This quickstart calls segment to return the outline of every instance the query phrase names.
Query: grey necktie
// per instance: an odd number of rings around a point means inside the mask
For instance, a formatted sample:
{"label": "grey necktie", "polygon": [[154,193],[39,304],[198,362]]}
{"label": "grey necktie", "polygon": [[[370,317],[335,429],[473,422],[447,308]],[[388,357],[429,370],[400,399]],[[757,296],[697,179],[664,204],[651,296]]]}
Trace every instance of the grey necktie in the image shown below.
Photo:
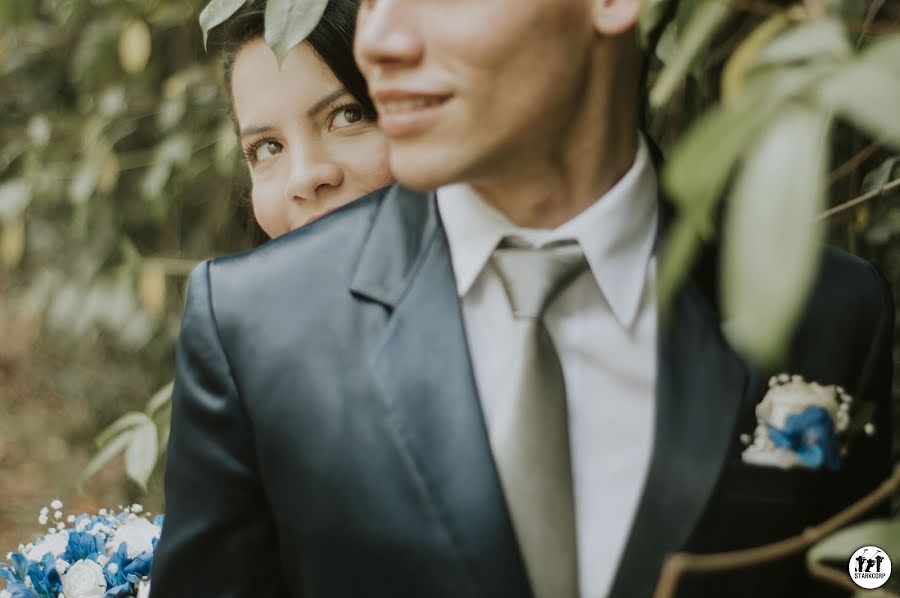
{"label": "grey necktie", "polygon": [[510,339],[509,350],[512,369],[509,389],[512,394],[510,408],[503,410],[491,423],[491,443],[512,520],[536,598],[578,598],[578,568],[573,493],[565,386],[558,355],[542,319],[545,308],[552,300],[587,264],[577,243],[571,242],[540,249],[527,249],[502,246],[494,252],[493,261],[505,287],[517,326],[517,336]]}

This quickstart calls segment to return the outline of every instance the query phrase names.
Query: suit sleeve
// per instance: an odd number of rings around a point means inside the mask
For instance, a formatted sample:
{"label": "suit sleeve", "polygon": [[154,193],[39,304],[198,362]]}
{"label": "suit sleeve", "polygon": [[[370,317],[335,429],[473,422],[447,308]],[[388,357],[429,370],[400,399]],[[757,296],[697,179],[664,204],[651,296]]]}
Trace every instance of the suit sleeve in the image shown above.
{"label": "suit sleeve", "polygon": [[165,486],[166,514],[153,565],[151,589],[153,598],[212,596],[219,598],[248,598],[290,595],[283,584],[274,525],[257,472],[251,428],[220,339],[213,309],[210,280],[210,262],[200,264],[191,276],[183,321],[177,349],[171,432],[166,464]]}

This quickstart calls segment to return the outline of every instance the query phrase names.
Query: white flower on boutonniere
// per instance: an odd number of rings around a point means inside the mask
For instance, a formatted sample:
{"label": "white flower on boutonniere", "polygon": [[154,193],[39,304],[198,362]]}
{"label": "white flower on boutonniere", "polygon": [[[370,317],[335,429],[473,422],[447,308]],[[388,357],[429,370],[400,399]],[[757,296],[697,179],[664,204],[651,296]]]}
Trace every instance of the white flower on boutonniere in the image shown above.
{"label": "white flower on boutonniere", "polygon": [[121,543],[125,542],[127,546],[127,554],[129,558],[134,558],[144,552],[153,552],[153,540],[159,538],[162,529],[143,517],[131,516],[127,522],[117,528],[107,542],[107,550],[116,551]]}
{"label": "white flower on boutonniere", "polygon": [[839,386],[823,386],[813,382],[806,382],[801,376],[782,374],[770,379],[768,392],[756,408],[757,424],[752,439],[747,434],[741,438],[748,446],[742,453],[742,460],[749,464],[778,467],[784,469],[803,467],[810,469],[838,469],[845,449],[839,444],[839,440],[845,440],[850,422],[850,412],[854,399]]}
{"label": "white flower on boutonniere", "polygon": [[67,598],[102,598],[106,592],[107,585],[102,566],[91,560],[80,560],[73,564],[61,578],[63,591]]}

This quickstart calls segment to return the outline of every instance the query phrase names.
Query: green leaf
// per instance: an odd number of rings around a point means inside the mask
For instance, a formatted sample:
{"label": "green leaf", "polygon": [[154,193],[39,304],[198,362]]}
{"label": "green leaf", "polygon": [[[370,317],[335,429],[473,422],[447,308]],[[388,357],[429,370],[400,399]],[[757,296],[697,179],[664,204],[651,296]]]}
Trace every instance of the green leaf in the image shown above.
{"label": "green leaf", "polygon": [[788,12],[780,12],[775,14],[755,28],[740,44],[732,53],[723,70],[721,84],[723,100],[727,102],[736,97],[743,86],[748,74],[755,65],[758,55],[764,47],[790,23],[790,18]]}
{"label": "green leaf", "polygon": [[860,56],[860,60],[868,64],[886,69],[885,72],[892,73],[894,77],[900,77],[900,34],[887,35],[866,47]]}
{"label": "green leaf", "polygon": [[886,159],[877,167],[866,174],[863,180],[861,190],[864,194],[888,183],[900,174],[900,156],[891,156]]}
{"label": "green leaf", "polygon": [[647,0],[642,3],[638,19],[638,28],[642,45],[646,46],[650,34],[659,23],[665,12],[665,7],[669,0]]}
{"label": "green leaf", "polygon": [[95,442],[98,447],[102,447],[108,443],[111,439],[122,432],[148,421],[147,415],[139,412],[129,412],[119,418],[105,429],[96,437]]}
{"label": "green leaf", "polygon": [[131,430],[131,438],[125,453],[125,473],[145,491],[147,482],[156,464],[158,457],[158,435],[156,427],[150,420]]}
{"label": "green leaf", "polygon": [[806,561],[808,566],[825,561],[837,561],[846,563],[855,551],[863,546],[871,545],[879,547],[889,555],[900,554],[900,516],[892,519],[880,519],[863,522],[840,530],[830,535],[817,543],[807,552]]}
{"label": "green leaf", "polygon": [[150,416],[154,415],[158,410],[171,401],[174,381],[167,384],[155,393],[148,403],[145,413]]}
{"label": "green leaf", "polygon": [[110,461],[123,451],[124,451],[131,441],[132,430],[127,430],[114,438],[103,447],[92,459],[85,468],[80,477],[79,485],[94,475]]}
{"label": "green leaf", "polygon": [[209,31],[224,22],[245,4],[246,0],[211,0],[204,8],[199,16],[199,22],[203,35],[204,47],[206,49]]}
{"label": "green leaf", "polygon": [[811,60],[822,61],[829,60],[836,61],[845,60],[851,56],[852,48],[847,38],[843,23],[833,19],[822,19],[805,23],[790,29],[770,42],[757,56],[756,66],[780,64]]}
{"label": "green leaf", "polygon": [[314,29],[324,13],[328,0],[305,0],[301,2],[293,0],[269,0],[266,6],[265,19],[265,40],[276,56],[279,63],[293,47],[304,40]]}
{"label": "green leaf", "polygon": [[701,245],[701,240],[695,229],[686,218],[679,217],[667,232],[662,251],[657,286],[658,302],[664,314],[667,310],[675,292],[689,270]]}
{"label": "green leaf", "polygon": [[824,81],[815,97],[820,105],[842,116],[874,138],[884,140],[895,147],[900,148],[900,118],[897,117],[900,104],[900,77],[894,75],[880,64],[866,60],[860,60],[840,70]]}
{"label": "green leaf", "polygon": [[718,0],[707,0],[696,9],[683,33],[679,38],[678,44],[671,58],[661,73],[650,94],[650,104],[652,108],[657,109],[667,102],[677,87],[682,81],[699,53],[709,42],[719,26],[731,12],[729,3]]}
{"label": "green leaf", "polygon": [[171,408],[160,411],[156,418],[156,423],[160,438],[159,441],[159,450],[160,456],[166,452],[171,429]]}
{"label": "green leaf", "polygon": [[152,42],[151,34],[145,22],[138,19],[130,22],[125,25],[120,36],[118,48],[120,62],[125,72],[133,74],[140,72],[144,69],[151,54]]}
{"label": "green leaf", "polygon": [[31,199],[31,188],[27,181],[23,179],[14,179],[0,185],[0,221],[10,221],[19,215],[27,206]]}
{"label": "green leaf", "polygon": [[823,227],[816,217],[824,205],[823,185],[828,159],[828,117],[820,111],[799,105],[789,105],[769,124],[746,158],[736,181],[724,227],[721,269],[723,308],[727,321],[726,332],[735,348],[759,362],[769,364],[780,357],[817,273]]}
{"label": "green leaf", "polygon": [[[697,250],[689,244],[711,238],[714,230],[714,211],[739,159],[781,106],[791,98],[817,83],[832,67],[817,66],[798,69],[776,69],[751,77],[741,93],[731,101],[712,109],[687,132],[673,150],[663,170],[662,181],[668,195],[680,209],[680,218],[689,223],[693,230],[693,235],[684,234],[676,242],[682,245],[679,255],[693,255]],[[667,260],[663,258],[660,268],[661,292],[659,296],[661,305],[666,305],[668,294],[679,285],[691,263],[678,259]]]}
{"label": "green leaf", "polygon": [[681,207],[699,235],[707,239],[713,232],[712,210],[722,192],[735,164],[746,147],[752,142],[768,115],[759,104],[749,101],[744,101],[732,106],[720,106],[711,110],[685,134],[672,152],[663,172],[663,182],[674,202]]}

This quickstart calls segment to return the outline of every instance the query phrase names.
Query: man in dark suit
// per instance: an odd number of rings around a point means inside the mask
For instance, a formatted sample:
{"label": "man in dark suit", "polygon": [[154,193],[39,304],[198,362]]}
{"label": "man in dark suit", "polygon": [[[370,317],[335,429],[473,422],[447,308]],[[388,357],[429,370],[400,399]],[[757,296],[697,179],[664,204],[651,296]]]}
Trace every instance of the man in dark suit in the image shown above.
{"label": "man in dark suit", "polygon": [[[153,596],[281,597],[650,597],[665,554],[677,550],[708,552],[755,546],[797,533],[871,490],[889,472],[892,303],[884,281],[872,267],[844,253],[824,249],[816,286],[779,369],[761,372],[736,355],[724,338],[715,295],[716,250],[708,247],[661,321],[655,299],[656,250],[672,216],[659,195],[650,147],[637,128],[639,53],[633,31],[639,0],[376,0],[363,3],[355,48],[390,142],[392,168],[402,184],[379,191],[252,252],[206,262],[192,274],[179,348],[166,482],[167,516],[153,571]],[[859,402],[874,403],[874,432],[857,440],[836,470],[766,467],[741,460],[771,374],[783,371],[822,385],[841,386]],[[734,574],[688,580],[680,596],[823,596],[795,560]]]}

